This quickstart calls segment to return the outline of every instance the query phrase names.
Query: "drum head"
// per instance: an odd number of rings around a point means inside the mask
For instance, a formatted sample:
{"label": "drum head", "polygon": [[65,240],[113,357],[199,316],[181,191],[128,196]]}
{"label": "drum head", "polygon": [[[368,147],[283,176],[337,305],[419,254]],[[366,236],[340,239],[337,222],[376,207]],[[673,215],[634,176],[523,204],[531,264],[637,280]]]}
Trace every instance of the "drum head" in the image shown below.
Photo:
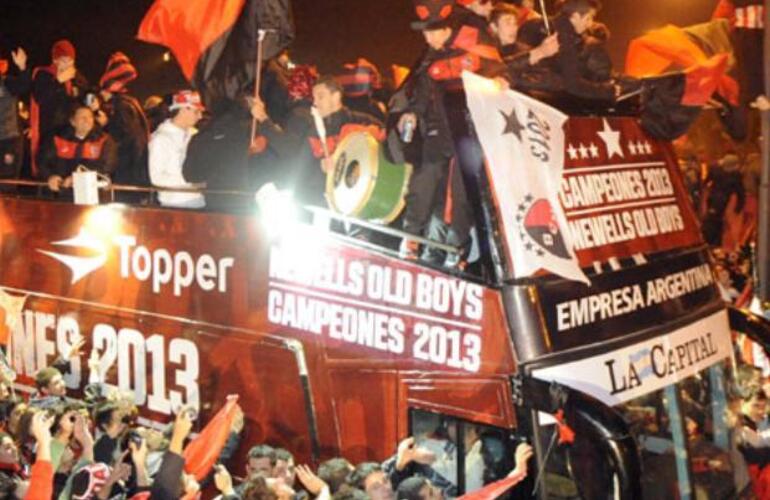
{"label": "drum head", "polygon": [[327,175],[327,182],[326,186],[327,198],[332,209],[349,216],[356,216],[367,203],[373,190],[377,178],[378,160],[378,144],[374,137],[365,132],[355,132],[345,137],[336,150],[332,157],[333,169]]}

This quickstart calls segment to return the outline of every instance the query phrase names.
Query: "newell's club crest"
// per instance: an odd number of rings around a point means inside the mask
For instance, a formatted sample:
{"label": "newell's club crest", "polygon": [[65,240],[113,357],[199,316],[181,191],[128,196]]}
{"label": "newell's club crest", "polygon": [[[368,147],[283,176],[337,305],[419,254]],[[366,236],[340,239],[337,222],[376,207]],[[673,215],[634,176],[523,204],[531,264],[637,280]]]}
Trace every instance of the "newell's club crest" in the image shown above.
{"label": "newell's club crest", "polygon": [[550,202],[544,198],[536,199],[529,193],[519,205],[516,219],[519,224],[520,236],[526,250],[536,253],[539,258],[545,256],[546,252],[562,259],[570,258],[565,242],[558,225]]}

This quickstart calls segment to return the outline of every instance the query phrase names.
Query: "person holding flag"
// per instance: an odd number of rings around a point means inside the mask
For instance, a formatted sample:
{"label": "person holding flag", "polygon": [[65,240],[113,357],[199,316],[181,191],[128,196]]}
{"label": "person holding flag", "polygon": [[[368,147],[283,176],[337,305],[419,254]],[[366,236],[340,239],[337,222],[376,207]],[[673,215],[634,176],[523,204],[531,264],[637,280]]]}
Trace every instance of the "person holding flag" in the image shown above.
{"label": "person holding flag", "polygon": [[[450,228],[446,243],[459,247],[469,247],[469,237],[475,214],[479,231],[484,234],[485,223],[482,214],[481,192],[483,157],[467,118],[467,109],[461,79],[462,70],[468,70],[497,79],[498,85],[508,87],[507,70],[494,41],[487,31],[466,23],[467,11],[456,10],[452,0],[415,0],[415,9],[419,20],[411,24],[412,28],[422,32],[428,46],[427,52],[405,84],[409,102],[404,114],[399,118],[398,129],[404,138],[408,129],[417,130],[422,140],[421,161],[411,179],[407,197],[404,230],[414,235],[423,235],[432,214],[438,210]],[[406,258],[416,258],[420,247],[406,238],[401,246],[401,255]],[[461,265],[461,258],[455,253],[447,257],[446,266],[455,267]]]}
{"label": "person holding flag", "polygon": [[581,269],[572,244],[567,220],[559,200],[564,162],[564,125],[568,116],[537,100],[512,90],[500,90],[493,81],[465,71],[463,78],[469,109],[487,160],[492,195],[498,210],[498,222],[506,264],[504,279],[516,279],[530,277],[542,269],[565,278],[589,284],[589,280]]}

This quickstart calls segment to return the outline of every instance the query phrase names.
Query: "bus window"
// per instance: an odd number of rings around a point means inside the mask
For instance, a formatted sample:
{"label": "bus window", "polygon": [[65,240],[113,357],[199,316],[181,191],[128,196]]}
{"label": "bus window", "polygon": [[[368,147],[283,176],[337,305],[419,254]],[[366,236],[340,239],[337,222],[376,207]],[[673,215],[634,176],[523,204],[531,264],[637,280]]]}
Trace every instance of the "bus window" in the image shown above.
{"label": "bus window", "polygon": [[519,441],[507,430],[475,423],[436,413],[415,409],[411,409],[409,416],[409,428],[417,444],[430,450],[437,456],[432,468],[457,487],[459,494],[476,490],[487,484],[503,478],[513,469],[515,448]]}

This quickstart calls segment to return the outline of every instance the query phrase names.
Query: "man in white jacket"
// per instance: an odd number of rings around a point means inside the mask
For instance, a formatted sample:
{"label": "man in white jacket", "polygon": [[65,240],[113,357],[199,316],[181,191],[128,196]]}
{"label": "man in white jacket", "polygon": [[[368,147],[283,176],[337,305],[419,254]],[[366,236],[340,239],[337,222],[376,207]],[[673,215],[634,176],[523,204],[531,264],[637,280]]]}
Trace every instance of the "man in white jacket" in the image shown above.
{"label": "man in white jacket", "polygon": [[[156,130],[152,135],[149,144],[149,172],[152,185],[157,187],[174,188],[198,188],[202,185],[189,183],[183,178],[182,169],[191,137],[197,132],[195,126],[201,118],[204,108],[199,94],[193,91],[185,90],[176,93],[169,108],[171,115]],[[161,191],[157,194],[161,206],[189,208],[201,208],[205,206],[205,200],[203,195],[199,193],[190,193]]]}

